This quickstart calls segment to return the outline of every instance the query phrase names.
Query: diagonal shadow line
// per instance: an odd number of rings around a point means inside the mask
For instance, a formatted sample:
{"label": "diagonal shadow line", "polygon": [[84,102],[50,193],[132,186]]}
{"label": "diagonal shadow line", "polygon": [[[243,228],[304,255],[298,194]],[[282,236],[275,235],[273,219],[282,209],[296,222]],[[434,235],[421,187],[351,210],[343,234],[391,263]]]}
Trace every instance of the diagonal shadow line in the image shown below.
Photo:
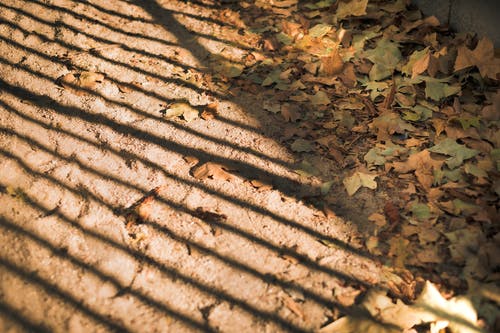
{"label": "diagonal shadow line", "polygon": [[[264,216],[268,216],[284,225],[295,228],[313,237],[326,240],[340,248],[351,253],[373,260],[377,260],[377,258],[366,252],[355,248],[336,239],[322,234],[308,227],[302,225],[261,207],[227,195],[223,193],[213,190],[199,183],[185,179],[170,173],[161,166],[153,162],[146,160],[141,157],[128,152],[126,158],[131,156],[141,161],[151,168],[162,171],[165,176],[188,185],[199,189],[207,193],[249,209]],[[77,139],[85,142],[100,149],[104,148],[87,139],[65,132],[66,133]],[[5,103],[0,101],[0,104],[18,114],[20,113]],[[106,149],[121,157],[122,153],[111,148],[107,147]],[[53,128],[49,126],[50,129],[63,132],[62,130]],[[29,100],[36,100],[36,98],[30,97]],[[62,114],[71,115],[71,112]],[[247,236],[255,238],[252,234]],[[261,242],[265,240],[257,239]],[[25,119],[30,117],[23,116]],[[84,168],[86,166],[83,165],[80,167]],[[43,125],[42,126],[47,127],[47,125]],[[41,97],[39,95],[34,96]],[[143,191],[148,191],[139,189]]]}
{"label": "diagonal shadow line", "polygon": [[31,319],[21,314],[19,310],[6,303],[2,300],[0,300],[0,312],[7,316],[25,329],[29,332],[42,333],[46,333],[53,332],[48,328],[41,324],[33,322]]}
{"label": "diagonal shadow line", "polygon": [[[305,255],[302,255],[290,249],[280,247],[264,239],[258,237],[250,233],[228,224],[219,221],[215,222],[208,219],[204,222],[215,228],[219,228],[244,238],[251,242],[259,245],[274,252],[278,255],[287,255],[294,258],[310,269],[318,271],[346,281],[367,287],[369,285],[353,277],[330,268],[325,267],[313,261]],[[109,176],[83,165],[80,161],[67,158],[54,153],[39,143],[18,133],[0,128],[0,133],[17,136],[16,137],[25,141],[29,144],[70,163],[77,164],[81,169],[93,174],[102,179],[108,180],[141,192],[145,194],[151,192],[146,189],[135,186],[117,178]],[[77,190],[63,183],[58,179],[52,176],[44,174],[35,170],[28,165],[19,157],[6,150],[0,148],[0,154],[17,161],[21,166],[31,174],[48,180],[55,184],[64,188],[76,195],[82,195]],[[167,199],[160,197],[159,201],[178,211],[197,217],[196,212],[184,206]],[[110,204],[89,191],[85,191],[86,195],[106,207],[113,211],[117,209]],[[149,225],[163,234],[172,232],[165,227],[158,226],[157,224],[145,221]],[[195,242],[192,246],[198,246]],[[255,274],[261,274],[257,270]],[[186,243],[191,241],[187,238]],[[234,259],[227,258],[229,261]]]}
{"label": "diagonal shadow line", "polygon": [[[54,4],[47,4],[40,1],[32,0],[25,0],[24,3],[31,3],[36,4],[47,9],[61,12],[70,15],[79,20],[88,22],[95,25],[101,26],[117,33],[136,38],[140,38],[151,41],[160,43],[166,45],[175,46],[177,44],[164,39],[147,36],[137,33],[124,30],[99,20],[97,18],[78,13],[64,7],[61,7]],[[56,25],[63,22],[57,20],[53,22],[52,21],[52,25]],[[18,9],[15,7],[5,6],[11,9]],[[81,3],[87,4],[88,6],[89,2],[85,1]],[[153,21],[143,23],[154,23]]]}
{"label": "diagonal shadow line", "polygon": [[[240,159],[230,158],[218,156],[211,153],[202,151],[161,137],[125,123],[119,123],[109,118],[102,114],[92,114],[88,113],[84,110],[59,104],[55,99],[40,95],[34,95],[29,91],[23,88],[12,86],[7,82],[0,79],[0,87],[23,99],[30,98],[40,99],[41,98],[46,100],[47,104],[56,105],[58,109],[57,112],[79,118],[85,121],[103,125],[112,129],[116,132],[133,136],[137,138],[157,145],[164,149],[186,156],[193,156],[198,158],[201,162],[210,161],[220,163],[230,163],[232,167],[237,168],[238,172],[250,179],[257,177],[276,180],[274,184],[277,189],[292,192],[294,187],[302,186],[303,189],[306,185],[299,183],[287,177],[262,169],[262,167],[252,165]],[[135,113],[146,117],[153,118],[155,117],[141,110],[130,107],[126,104],[109,99],[88,89],[83,89],[75,85],[70,84],[71,88],[81,91],[87,92],[119,107],[125,108]],[[186,132],[205,140],[215,142],[249,154],[253,154],[257,157],[252,148],[247,150],[240,146],[229,143],[225,140],[219,139],[191,130]],[[31,69],[24,65],[16,65],[11,62],[0,58],[0,62],[18,70],[22,70],[52,83],[52,78],[40,72]],[[258,153],[264,159],[285,167],[290,167],[290,165],[282,160]],[[173,126],[173,122],[165,121],[161,122],[181,130],[187,129],[181,126]],[[307,189],[314,191],[314,187],[308,186]]]}
{"label": "diagonal shadow line", "polygon": [[[143,75],[149,76],[168,83],[174,83],[188,88],[198,93],[208,93],[224,101],[225,96],[217,92],[200,88],[192,83],[177,78],[167,77],[154,72],[148,71],[131,65],[125,62],[121,62],[114,59],[106,57],[101,54],[92,53],[92,56],[108,62],[117,66],[123,66],[123,67],[134,71]],[[94,39],[94,40],[111,46],[115,45],[119,45],[123,50],[147,56],[155,59],[159,59],[187,70],[187,69],[201,72],[200,69],[180,63],[170,58],[160,55],[155,54],[142,50],[128,46],[124,44],[118,44],[108,40],[92,35],[88,35],[88,37]],[[38,32],[26,30],[21,26],[9,21],[0,18],[0,24],[7,25],[29,35],[34,35],[45,41],[55,43],[75,52],[81,52],[90,53],[92,50],[87,50],[74,45],[69,44],[63,41],[59,41],[53,40]],[[45,21],[32,15],[31,18],[47,25],[54,26],[51,22]],[[14,41],[10,41],[23,48],[29,48]],[[54,61],[57,57],[44,55]],[[84,33],[79,30],[73,28],[75,33]],[[124,82],[120,83],[126,86],[131,84],[130,83]],[[2,37],[2,40],[9,41],[6,37]],[[4,5],[0,3],[0,7],[8,7]],[[16,11],[22,12],[22,10],[16,8]],[[58,61],[64,64],[68,64],[60,60]],[[43,54],[39,50],[38,53]]]}
{"label": "diagonal shadow line", "polygon": [[[0,228],[3,227],[32,240],[44,247],[50,249],[53,253],[61,258],[66,259],[75,265],[91,272],[100,278],[109,281],[119,290],[118,294],[121,294],[125,290],[145,303],[155,307],[160,310],[171,315],[183,318],[177,318],[184,321],[188,318],[179,314],[162,304],[155,301],[128,286],[123,286],[117,279],[112,276],[102,272],[93,266],[86,263],[74,256],[69,255],[49,242],[49,241],[9,221],[4,217],[0,216]],[[266,283],[281,287],[281,288],[301,292],[307,297],[318,304],[331,309],[335,308],[345,312],[348,309],[341,305],[291,282],[284,281],[269,275],[261,273],[230,258],[223,256],[208,248],[188,240],[173,233],[168,230],[165,234],[175,240],[193,247],[201,252],[223,261],[229,266],[250,274]],[[200,324],[196,322],[189,324]]]}
{"label": "diagonal shadow line", "polygon": [[118,332],[131,332],[130,330],[119,324],[109,320],[106,316],[101,315],[90,308],[82,304],[82,302],[57,286],[52,284],[40,277],[35,274],[37,273],[30,272],[21,267],[14,264],[7,259],[0,256],[0,266],[10,271],[24,280],[34,283],[42,287],[45,291],[70,304],[81,312],[105,325],[106,326],[111,329]]}
{"label": "diagonal shadow line", "polygon": [[[255,269],[245,264],[230,257],[221,254],[208,247],[198,244],[168,228],[147,220],[142,222],[158,232],[175,240],[182,244],[186,244],[207,255],[211,256],[232,267],[252,275],[269,284],[274,284],[286,289],[295,290],[303,294],[321,305],[331,308],[335,307],[343,310],[342,306],[295,283],[280,280],[269,274],[262,273]],[[321,272],[350,283],[366,287],[368,287],[368,284],[353,277],[335,270],[326,268],[317,264],[313,266],[310,259],[293,251],[274,246],[271,248],[269,244],[265,243],[260,239],[228,224],[220,222],[215,222],[208,219],[204,222],[213,227],[217,227],[223,229],[236,235],[242,236],[251,242],[264,247],[278,254],[291,256],[300,261],[304,266]],[[46,179],[59,186],[66,189],[76,195],[81,194],[75,190],[57,179],[39,172],[29,167],[18,157],[0,148],[0,153],[9,158],[17,161],[26,170],[31,174]],[[176,210],[196,217],[195,211],[190,210],[185,207],[174,203],[163,198],[158,198],[160,202],[165,204]],[[117,209],[88,191],[86,194],[96,201],[111,210]],[[48,152],[45,147],[19,134],[15,136],[24,140],[30,144]],[[133,186],[122,181],[120,184],[141,191],[145,194],[146,191]],[[63,159],[69,162],[78,163],[77,161],[67,159],[63,157],[54,154],[54,157]],[[13,133],[0,128],[0,133],[9,134]],[[107,180],[116,181],[114,177],[106,177]],[[100,175],[97,171],[93,173]],[[251,240],[247,235],[252,236]],[[323,267],[321,270],[316,267]]]}
{"label": "diagonal shadow line", "polygon": [[[137,73],[154,77],[160,79],[164,82],[176,84],[180,86],[188,88],[199,94],[209,94],[221,100],[227,100],[226,96],[212,90],[207,90],[199,87],[189,82],[179,79],[166,77],[162,76],[158,77],[156,73],[147,72],[142,69],[130,65],[126,63],[118,62],[113,59],[104,57],[100,54],[92,54],[92,56],[111,63],[117,66],[123,66]],[[12,28],[20,31],[24,34],[31,34],[35,35],[43,40],[57,44],[75,52],[83,52],[90,53],[92,50],[86,50],[62,41],[51,40],[44,35],[33,31],[29,31],[18,25],[12,22],[0,19],[0,24],[4,24]],[[39,51],[2,36],[0,36],[0,39],[16,47],[30,52],[50,61],[67,66],[67,63],[56,56],[51,56]],[[182,64],[161,55],[152,54],[139,49],[131,48],[125,45],[121,45],[122,49],[131,52],[142,54],[154,58],[158,58],[168,63],[181,67],[187,70],[191,69],[199,72],[200,69]],[[148,96],[155,97],[159,99],[165,99],[165,97],[156,93],[136,86],[128,82],[121,81],[113,77],[113,82],[143,93]],[[218,115],[217,120],[252,131],[259,132],[259,128],[240,122]],[[42,20],[34,16],[30,16],[31,19],[36,20],[43,24],[52,25],[52,23]],[[73,65],[72,66],[82,71],[89,69]],[[104,42],[109,45],[117,45],[111,41]],[[98,38],[90,34],[88,38]],[[0,3],[0,7],[6,6]],[[19,11],[23,10],[15,8]]]}
{"label": "diagonal shadow line", "polygon": [[[206,61],[211,54],[208,50],[197,41],[192,38],[192,32],[190,31],[175,18],[171,13],[167,11],[154,0],[147,0],[141,1],[131,0],[131,2],[141,7],[155,19],[156,23],[162,26],[163,28],[176,36],[180,46],[187,50],[198,59],[199,63],[208,68]],[[169,23],[168,28],[165,24],[165,21]]]}
{"label": "diagonal shadow line", "polygon": [[[115,16],[121,18],[126,19],[130,21],[135,21],[147,24],[154,24],[155,21],[140,17],[127,15],[115,10],[106,8],[91,2],[86,1],[85,5],[96,9],[101,12],[105,13],[111,16]],[[231,28],[238,29],[238,27],[232,24],[229,24],[226,22],[209,17],[194,15],[196,14],[182,12],[171,9],[167,10],[175,14],[180,14],[185,15],[192,18],[206,21],[221,26],[226,26]],[[66,8],[58,6],[52,4],[51,6],[63,8]],[[40,3],[38,0],[36,3]]]}
{"label": "diagonal shadow line", "polygon": [[[186,126],[179,124],[172,120],[168,120],[161,116],[148,113],[129,104],[111,99],[95,91],[88,89],[84,89],[75,85],[69,84],[72,88],[83,91],[92,95],[103,99],[107,102],[119,107],[123,107],[140,115],[148,118],[152,118],[160,122],[168,124],[178,129],[207,140],[223,145],[228,146],[232,148],[272,162],[285,167],[291,167],[292,165],[282,160],[262,153],[251,148],[238,145],[226,140],[221,139],[211,135],[201,133]],[[108,78],[112,83],[116,83],[142,93],[147,96],[157,98],[165,102],[173,102],[173,100],[168,99],[163,96],[151,91],[140,88],[130,83],[126,83],[112,78]],[[0,36],[0,39],[13,46],[30,52],[55,63],[66,64],[62,61],[46,55],[36,50]],[[0,62],[15,68],[24,70],[52,82],[53,78],[41,72],[35,71],[25,65],[16,64],[5,59],[0,58]],[[87,69],[77,66],[74,67],[83,71]],[[232,125],[241,127],[240,122]],[[253,132],[256,128],[250,127]],[[223,120],[224,124],[229,121]],[[244,129],[248,130],[248,126]]]}
{"label": "diagonal shadow line", "polygon": [[[220,38],[212,35],[206,34],[196,31],[190,31],[191,34],[194,35],[205,38],[222,43],[223,43],[236,48],[247,51],[257,51],[257,49],[241,44],[237,42]],[[161,7],[162,12],[168,13],[169,16],[173,18],[175,14],[176,15],[184,15],[187,13],[175,11]],[[134,4],[137,6],[145,9],[144,6],[145,5],[143,1],[140,2],[132,0],[132,1],[128,2]],[[152,17],[155,17],[156,13],[153,14],[146,10],[146,12],[149,12]],[[155,1],[154,7],[158,6]],[[193,18],[192,16],[186,15],[187,16]],[[197,20],[202,20],[201,18]],[[155,20],[156,24],[158,22]],[[144,0],[147,1],[149,0]]]}
{"label": "diagonal shadow line", "polygon": [[45,206],[26,194],[22,197],[26,203],[34,208],[43,212],[43,214],[50,214],[58,218],[86,235],[112,247],[124,253],[132,256],[136,259],[155,268],[162,273],[174,279],[180,280],[184,283],[197,289],[201,292],[212,296],[237,306],[244,311],[257,317],[272,321],[287,329],[294,331],[302,332],[303,329],[284,319],[274,312],[259,309],[242,299],[239,299],[219,288],[208,286],[199,281],[195,280],[191,276],[184,274],[176,269],[161,263],[152,257],[139,251],[118,243],[110,237],[101,234],[91,229],[82,226],[61,211],[54,211]]}
{"label": "diagonal shadow line", "polygon": [[111,275],[104,273],[93,266],[88,264],[74,256],[70,255],[65,251],[59,248],[43,237],[25,229],[12,222],[0,215],[0,228],[4,228],[22,236],[24,238],[26,238],[51,251],[52,255],[59,257],[61,259],[69,261],[70,263],[91,273],[100,278],[113,284],[118,290],[118,294],[125,292],[137,298],[145,304],[155,308],[177,319],[182,321],[191,326],[200,329],[212,331],[205,322],[199,322],[188,316],[178,312],[174,309],[151,298],[128,286],[124,286],[119,280]]}
{"label": "diagonal shadow line", "polygon": [[[178,44],[170,42],[160,39],[148,36],[145,36],[141,34],[128,32],[109,25],[87,16],[73,11],[63,7],[52,4],[48,5],[36,0],[26,0],[26,2],[34,3],[44,7],[50,10],[56,11],[63,12],[76,18],[82,20],[86,20],[93,24],[100,25],[110,29],[118,33],[120,33],[136,38],[141,38],[143,39],[161,43],[165,45],[169,45],[173,46]],[[214,36],[193,31],[193,33],[201,37],[208,38],[228,45],[234,47],[244,50],[249,51],[256,51],[256,49],[238,43],[233,41],[225,40],[218,38]],[[184,15],[185,13],[168,10],[170,12],[174,14]],[[68,26],[68,25],[61,21],[57,21],[56,23]],[[193,14],[191,17],[197,19]],[[86,34],[82,31],[78,31],[81,33]],[[152,21],[155,25],[155,21]]]}

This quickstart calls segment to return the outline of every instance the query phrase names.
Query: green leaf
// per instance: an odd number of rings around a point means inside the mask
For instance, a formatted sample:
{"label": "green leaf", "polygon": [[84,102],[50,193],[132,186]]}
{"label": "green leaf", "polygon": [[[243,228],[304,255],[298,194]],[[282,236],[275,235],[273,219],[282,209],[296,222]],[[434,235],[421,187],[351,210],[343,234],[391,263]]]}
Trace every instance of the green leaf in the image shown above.
{"label": "green leaf", "polygon": [[447,155],[452,157],[446,160],[446,163],[450,169],[454,169],[462,164],[464,160],[471,158],[477,155],[479,152],[478,150],[470,149],[463,145],[458,144],[455,140],[450,138],[447,138],[429,149],[427,149],[431,152]]}
{"label": "green leaf", "polygon": [[426,83],[425,93],[427,98],[429,98],[435,101],[439,101],[443,98],[459,93],[461,90],[461,86],[452,86],[446,83],[436,81],[432,81],[428,80]]}
{"label": "green leaf", "polygon": [[471,163],[466,163],[464,169],[464,171],[468,174],[472,175],[478,178],[488,178],[488,175],[486,171]]}
{"label": "green leaf", "polygon": [[403,111],[404,113],[403,119],[411,121],[424,121],[432,117],[433,113],[434,112],[430,109],[421,105],[415,105],[414,107],[408,108],[414,112],[407,111]]}
{"label": "green leaf", "polygon": [[467,129],[472,126],[472,127],[479,128],[480,126],[480,117],[464,116],[465,117],[454,118],[461,124],[462,128],[466,130]]}
{"label": "green leaf", "polygon": [[312,143],[310,141],[302,139],[296,139],[291,146],[291,149],[296,152],[309,152],[314,150]]}
{"label": "green leaf", "polygon": [[430,218],[430,210],[427,204],[417,202],[411,206],[411,210],[414,217],[420,221],[424,221]]}
{"label": "green leaf", "polygon": [[281,32],[277,34],[276,37],[278,41],[285,45],[291,45],[293,41],[293,38],[292,38],[286,34],[282,32]]}
{"label": "green leaf", "polygon": [[399,49],[399,44],[392,42],[384,37],[378,41],[376,48],[369,50],[365,51],[365,57],[371,61],[374,64],[372,68],[369,73],[370,80],[375,81],[381,80],[391,76],[402,57],[401,53]]}
{"label": "green leaf", "polygon": [[278,69],[273,70],[264,80],[262,83],[262,86],[269,86],[272,84],[280,81],[280,75],[282,72],[280,68],[276,68]]}
{"label": "green leaf", "polygon": [[323,182],[320,188],[321,194],[324,195],[328,194],[331,188],[334,183],[334,181]]}
{"label": "green leaf", "polygon": [[375,178],[378,176],[357,171],[352,176],[344,178],[343,183],[347,191],[349,196],[351,196],[356,193],[358,189],[362,187],[366,187],[372,189],[377,189],[377,184]]}
{"label": "green leaf", "polygon": [[309,9],[320,9],[329,7],[337,0],[323,0],[315,3],[316,4],[308,3],[304,6]]}
{"label": "green leaf", "polygon": [[459,215],[463,213],[466,215],[471,215],[479,211],[480,207],[476,205],[469,203],[463,201],[459,199],[455,199],[452,201],[454,210],[453,213],[457,215]]}
{"label": "green leaf", "polygon": [[364,156],[364,160],[366,161],[368,165],[373,165],[377,166],[384,165],[386,161],[385,157],[381,156],[382,150],[382,149],[377,147],[373,147],[373,148],[369,150],[367,154]]}
{"label": "green leaf", "polygon": [[319,170],[315,168],[312,164],[305,160],[303,160],[300,164],[298,169],[293,170],[298,174],[303,177],[307,177],[316,176],[320,174]]}
{"label": "green leaf", "polygon": [[495,148],[497,149],[492,149],[492,152],[491,150],[490,155],[492,159],[496,164],[497,171],[499,171],[500,173],[500,148]]}

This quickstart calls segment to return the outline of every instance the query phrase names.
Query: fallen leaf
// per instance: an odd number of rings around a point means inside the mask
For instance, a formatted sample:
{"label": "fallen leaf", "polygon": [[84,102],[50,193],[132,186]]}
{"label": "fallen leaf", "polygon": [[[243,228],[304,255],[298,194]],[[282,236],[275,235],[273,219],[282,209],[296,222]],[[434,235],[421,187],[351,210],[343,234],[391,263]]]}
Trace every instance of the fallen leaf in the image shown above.
{"label": "fallen leaf", "polygon": [[459,46],[457,50],[457,57],[455,63],[454,70],[458,71],[475,65],[479,70],[481,75],[486,78],[497,79],[500,72],[500,59],[496,57],[493,42],[484,36],[478,43],[474,50],[470,50],[464,45]]}
{"label": "fallen leaf", "polygon": [[100,73],[92,72],[85,71],[80,74],[78,79],[79,85],[79,86],[83,88],[92,89],[96,87],[97,83],[102,83],[105,77],[104,74]]}
{"label": "fallen leaf", "polygon": [[376,48],[365,51],[364,56],[368,59],[374,64],[370,71],[369,76],[370,80],[375,81],[381,80],[386,78],[390,76],[393,72],[396,67],[401,60],[402,56],[399,48],[399,44],[392,42],[389,39],[383,38],[377,42]]}
{"label": "fallen leaf", "polygon": [[296,139],[291,146],[291,149],[296,152],[309,152],[314,150],[314,148],[311,141],[306,140],[302,139]]}
{"label": "fallen leaf", "polygon": [[328,56],[321,57],[321,61],[320,72],[323,75],[329,76],[333,76],[338,74],[342,72],[344,65],[343,61],[337,49],[333,50]]}
{"label": "fallen leaf", "polygon": [[479,152],[478,150],[470,149],[463,145],[458,144],[454,139],[447,138],[442,141],[436,145],[428,149],[431,152],[447,155],[452,157],[447,159],[446,163],[450,169],[454,169],[462,164],[464,160],[469,159],[477,155]]}
{"label": "fallen leaf", "polygon": [[427,149],[422,151],[411,155],[406,162],[394,162],[393,166],[396,172],[403,173],[407,173],[411,171],[415,171],[415,174],[419,182],[426,190],[430,189],[434,181],[434,171],[440,170],[443,163],[443,161],[436,160],[432,158],[430,153]]}
{"label": "fallen leaf", "polygon": [[318,91],[316,94],[311,96],[310,99],[312,105],[327,105],[331,103],[330,99],[329,99],[327,94],[323,91]]}
{"label": "fallen leaf", "polygon": [[403,134],[407,131],[412,132],[416,130],[416,128],[410,124],[404,121],[397,113],[393,112],[386,112],[381,115],[373,120],[369,127],[377,132],[377,140],[382,141],[388,141],[394,133]]}
{"label": "fallen leaf", "polygon": [[298,303],[294,301],[291,297],[287,297],[284,302],[285,306],[295,314],[303,320],[305,319],[304,313]]}
{"label": "fallen leaf", "polygon": [[164,113],[165,117],[170,118],[183,116],[184,119],[189,122],[197,118],[198,118],[199,111],[193,107],[189,104],[184,102],[180,102],[178,103],[174,103],[169,106],[165,111]]}
{"label": "fallen leaf", "polygon": [[371,189],[377,189],[377,183],[374,179],[378,176],[375,174],[369,174],[357,171],[351,176],[344,178],[343,183],[347,191],[349,196],[351,196],[355,194],[359,188],[364,187]]}
{"label": "fallen leaf", "polygon": [[346,2],[341,0],[338,5],[337,10],[335,14],[337,19],[341,20],[347,17],[352,16],[361,16],[366,14],[366,10],[368,2],[368,0],[351,0]]}
{"label": "fallen leaf", "polygon": [[448,301],[440,294],[438,290],[431,282],[427,281],[423,291],[417,299],[413,308],[421,311],[421,317],[423,321],[430,322],[446,321],[444,327],[448,327],[454,333],[479,333],[484,331],[477,326],[477,314],[471,301],[465,297],[461,296],[452,298]]}
{"label": "fallen leaf", "polygon": [[201,118],[205,120],[211,120],[215,118],[217,114],[218,103],[211,103],[207,105],[206,105],[201,114]]}
{"label": "fallen leaf", "polygon": [[219,180],[229,181],[234,179],[233,175],[227,171],[231,169],[224,165],[212,162],[207,162],[203,164],[192,169],[192,174],[195,178],[200,179],[205,179],[210,178],[214,179]]}
{"label": "fallen leaf", "polygon": [[309,29],[309,35],[312,37],[316,38],[320,38],[327,34],[331,31],[333,27],[331,25],[322,23],[320,23],[316,25]]}

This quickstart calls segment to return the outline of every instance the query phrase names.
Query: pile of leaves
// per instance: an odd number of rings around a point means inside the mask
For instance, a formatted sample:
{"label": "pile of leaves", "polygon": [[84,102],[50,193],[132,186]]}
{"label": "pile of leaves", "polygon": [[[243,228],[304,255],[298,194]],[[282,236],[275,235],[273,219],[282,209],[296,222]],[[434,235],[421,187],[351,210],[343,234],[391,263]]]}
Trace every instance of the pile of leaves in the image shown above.
{"label": "pile of leaves", "polygon": [[[238,89],[265,96],[262,107],[284,121],[282,139],[295,152],[304,156],[302,175],[315,175],[314,166],[306,160],[310,153],[319,154],[336,162],[347,194],[354,197],[361,191],[386,191],[391,199],[370,215],[373,228],[365,241],[366,249],[375,255],[392,259],[388,262],[397,268],[409,269],[451,291],[489,290],[500,281],[500,260],[497,254],[500,249],[499,219],[500,171],[499,93],[500,61],[491,40],[468,33],[452,33],[434,17],[425,17],[405,0],[333,0],[303,1],[293,0],[273,1],[258,0],[233,3],[233,12],[222,11],[214,18],[239,23],[241,38],[255,43],[242,62],[220,61],[220,81],[233,93]],[[490,328],[500,321],[490,303],[486,303],[482,316]],[[487,299],[498,302],[498,291],[484,294]],[[332,182],[327,182],[320,192],[327,194]],[[413,300],[417,295],[403,295]]]}

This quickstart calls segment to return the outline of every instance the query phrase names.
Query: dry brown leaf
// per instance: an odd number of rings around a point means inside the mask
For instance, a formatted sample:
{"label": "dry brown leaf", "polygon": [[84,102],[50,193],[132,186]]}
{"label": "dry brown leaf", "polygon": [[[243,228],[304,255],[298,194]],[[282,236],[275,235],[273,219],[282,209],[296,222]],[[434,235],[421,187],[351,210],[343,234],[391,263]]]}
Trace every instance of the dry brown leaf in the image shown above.
{"label": "dry brown leaf", "polygon": [[96,88],[97,83],[102,83],[105,77],[103,73],[90,72],[86,71],[81,73],[78,79],[79,83],[78,83],[80,87],[90,89]]}
{"label": "dry brown leaf", "polygon": [[393,230],[400,222],[399,208],[391,201],[387,201],[385,205],[384,206],[384,213],[388,220],[390,225],[390,230]]}
{"label": "dry brown leaf", "polygon": [[301,24],[293,22],[287,21],[282,21],[282,31],[293,39],[295,39],[302,31],[301,27],[302,28]]}
{"label": "dry brown leaf", "polygon": [[192,167],[197,164],[198,164],[199,160],[197,157],[191,156],[185,156],[183,159],[187,162],[190,167]]}
{"label": "dry brown leaf", "polygon": [[333,76],[338,74],[342,72],[344,65],[342,58],[339,54],[338,49],[333,50],[328,56],[322,57],[321,58],[320,74],[324,75],[325,76]]}
{"label": "dry brown leaf", "polygon": [[299,106],[296,104],[292,104],[286,103],[281,106],[281,114],[286,121],[291,122],[295,122],[301,118],[301,113],[300,115]]}
{"label": "dry brown leaf", "polygon": [[354,65],[351,63],[346,63],[343,68],[343,72],[339,74],[339,77],[346,86],[350,88],[354,88],[355,87],[357,82],[357,78]]}
{"label": "dry brown leaf", "polygon": [[424,150],[410,156],[407,161],[403,162],[394,162],[393,166],[396,172],[402,173],[406,173],[414,171],[418,181],[425,188],[423,189],[429,190],[434,180],[433,170],[439,170],[444,162],[445,161],[439,161],[432,158],[428,150]]}
{"label": "dry brown leaf", "polygon": [[387,224],[387,222],[385,216],[379,213],[372,213],[368,218],[368,220],[374,223],[379,227],[382,227]]}
{"label": "dry brown leaf", "polygon": [[291,297],[287,297],[284,301],[285,306],[295,314],[303,320],[304,320],[305,316],[299,304],[292,299]]}
{"label": "dry brown leaf", "polygon": [[214,179],[219,180],[229,181],[234,179],[234,176],[226,171],[231,169],[226,166],[221,164],[211,162],[207,162],[203,164],[192,169],[192,174],[195,178],[200,179],[205,179],[210,178]]}
{"label": "dry brown leaf", "polygon": [[255,179],[256,180],[251,180],[250,183],[251,185],[260,191],[270,190],[274,187],[272,185],[267,182]]}
{"label": "dry brown leaf", "polygon": [[431,56],[430,52],[424,56],[416,61],[413,65],[412,72],[412,78],[414,78],[420,74],[421,74],[427,70],[429,66],[432,57]]}
{"label": "dry brown leaf", "polygon": [[443,262],[443,256],[439,254],[436,248],[428,248],[423,250],[419,250],[417,253],[417,258],[421,263],[430,264],[438,264]]}
{"label": "dry brown leaf", "polygon": [[201,118],[205,120],[211,120],[215,118],[217,114],[218,105],[219,104],[214,102],[207,105],[205,107],[201,114]]}
{"label": "dry brown leaf", "polygon": [[498,79],[498,75],[500,74],[500,59],[495,58],[493,42],[484,36],[478,43],[475,49],[473,50],[468,49],[464,44],[460,46],[457,51],[457,57],[455,63],[454,70],[457,71],[473,66],[477,67],[483,77],[488,77],[492,79]]}
{"label": "dry brown leaf", "polygon": [[129,84],[118,84],[117,82],[117,86],[120,92],[123,93],[129,93],[133,91],[128,85]]}

